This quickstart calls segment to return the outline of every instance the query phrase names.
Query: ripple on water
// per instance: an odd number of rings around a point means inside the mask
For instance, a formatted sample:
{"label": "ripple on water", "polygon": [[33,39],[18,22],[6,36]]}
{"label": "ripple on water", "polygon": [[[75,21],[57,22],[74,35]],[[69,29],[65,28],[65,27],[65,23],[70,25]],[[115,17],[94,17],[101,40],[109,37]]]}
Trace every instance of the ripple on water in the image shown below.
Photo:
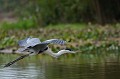
{"label": "ripple on water", "polygon": [[10,66],[12,67],[2,68],[0,70],[0,78],[3,79],[35,79],[35,77],[39,76],[37,75],[41,76],[41,79],[46,79],[44,77],[44,73],[43,69],[39,69],[41,68],[37,69],[34,65],[31,64],[25,68],[23,67],[19,67],[15,66],[17,67],[14,67]]}

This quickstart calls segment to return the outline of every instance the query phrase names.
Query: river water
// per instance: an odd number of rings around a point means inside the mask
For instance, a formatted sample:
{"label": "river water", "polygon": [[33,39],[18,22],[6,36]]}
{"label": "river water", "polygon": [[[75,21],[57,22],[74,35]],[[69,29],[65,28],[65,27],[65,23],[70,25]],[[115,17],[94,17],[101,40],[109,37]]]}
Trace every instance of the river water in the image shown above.
{"label": "river water", "polygon": [[106,54],[99,56],[100,55],[88,54],[80,54],[72,56],[71,55],[67,55],[60,57],[62,58],[56,59],[55,59],[49,56],[43,56],[45,55],[39,56],[32,56],[24,59],[14,64],[9,67],[3,68],[4,64],[5,64],[10,61],[11,61],[16,58],[20,56],[18,55],[9,55],[1,54],[0,57],[0,79],[120,79],[120,64],[119,59],[120,61],[118,54],[110,54],[106,55]]}

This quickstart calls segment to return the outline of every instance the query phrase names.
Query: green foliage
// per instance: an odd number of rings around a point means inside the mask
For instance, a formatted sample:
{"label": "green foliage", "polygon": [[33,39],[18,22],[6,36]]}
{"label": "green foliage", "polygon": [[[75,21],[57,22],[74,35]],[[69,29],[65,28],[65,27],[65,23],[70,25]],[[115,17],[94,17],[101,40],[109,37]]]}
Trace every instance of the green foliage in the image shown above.
{"label": "green foliage", "polygon": [[[44,0],[39,0],[41,1],[38,0],[40,8],[41,8],[40,12],[41,16],[38,18],[41,18],[43,22],[47,23],[45,24],[55,23],[59,23],[63,22],[61,23],[76,22],[81,22],[86,19],[83,18],[85,17],[80,16],[83,15],[86,13],[86,12],[89,5],[87,4],[89,4],[89,0],[85,1],[81,0],[74,0],[66,1],[62,0],[58,1],[54,0],[50,1]],[[88,12],[86,16],[89,15],[89,12]]]}
{"label": "green foliage", "polygon": [[105,42],[101,42],[101,43],[102,44],[98,45],[92,43],[88,43],[84,45],[82,45],[79,47],[82,53],[83,52],[89,52],[98,51],[99,49],[99,52],[105,51],[109,52],[107,51],[115,51],[120,49],[120,47],[118,43],[113,41],[108,42],[110,43]]}
{"label": "green foliage", "polygon": [[[30,18],[32,17],[37,25],[41,26],[50,24],[65,23],[71,23],[88,22],[106,23],[116,22],[119,22],[120,15],[120,10],[119,5],[120,1],[118,0],[117,1],[113,0],[106,1],[106,0],[72,0],[58,0],[60,1],[54,0],[23,0],[25,1],[19,0],[0,0],[0,7],[1,13],[8,12],[6,13],[10,12],[14,13],[14,15],[20,18]],[[104,4],[105,3],[107,4]]]}
{"label": "green foliage", "polygon": [[[59,24],[57,28],[57,25],[49,25],[48,27],[44,28],[25,29],[19,29],[5,30],[1,30],[0,41],[0,48],[4,47],[8,47],[15,46],[17,45],[17,41],[21,39],[23,39],[29,36],[37,37],[40,38],[41,41],[43,41],[47,39],[51,39],[56,38],[66,40],[68,42],[66,46],[66,47],[83,52],[91,52],[95,50],[96,51],[100,50],[99,52],[103,50],[108,51],[112,51],[116,50],[119,51],[120,49],[120,43],[119,39],[120,33],[119,34],[120,27],[119,29],[118,24],[116,27],[109,25],[109,28],[108,25],[104,27],[102,26],[90,25],[90,26],[86,24]],[[51,45],[52,49],[56,51],[56,50],[62,48],[56,45]],[[98,28],[95,28],[96,27]]]}
{"label": "green foliage", "polygon": [[36,27],[36,23],[31,19],[26,19],[28,20],[20,20],[16,22],[11,23],[7,22],[5,22],[1,23],[1,24],[0,28],[3,29],[7,30],[12,29],[26,29]]}
{"label": "green foliage", "polygon": [[[15,8],[11,6],[11,7],[15,13],[16,16],[21,16],[18,18],[30,18],[32,17],[37,24],[41,26],[47,25],[49,24],[66,23],[73,23],[84,22],[82,21],[88,22],[90,19],[89,18],[93,19],[93,17],[91,13],[92,9],[90,12],[91,4],[90,6],[91,1],[89,0],[68,0],[66,1],[62,0],[56,1],[58,0],[37,0],[33,1],[35,0],[31,0],[29,1],[15,1],[13,2],[17,4],[18,5],[13,4],[14,5],[16,6]],[[10,5],[8,4],[12,4],[12,3],[7,4],[9,5],[10,8]]]}
{"label": "green foliage", "polygon": [[0,48],[10,47],[8,46],[10,45],[11,46],[15,46],[16,42],[16,40],[14,36],[10,36],[12,37],[4,37],[4,38],[0,40],[0,45],[1,43]]}

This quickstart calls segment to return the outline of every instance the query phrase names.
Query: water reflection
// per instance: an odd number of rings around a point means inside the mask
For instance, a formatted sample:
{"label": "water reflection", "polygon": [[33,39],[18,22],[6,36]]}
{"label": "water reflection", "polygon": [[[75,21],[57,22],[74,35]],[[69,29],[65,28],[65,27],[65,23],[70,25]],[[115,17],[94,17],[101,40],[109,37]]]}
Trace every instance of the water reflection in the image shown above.
{"label": "water reflection", "polygon": [[28,68],[20,67],[11,67],[5,68],[0,70],[0,77],[3,79],[10,79],[8,78],[13,79],[37,79],[37,78],[39,75],[41,79],[45,79],[44,76],[44,70],[41,68],[36,69],[38,68],[34,65],[32,64],[31,64],[26,67]]}
{"label": "water reflection", "polygon": [[[78,57],[64,58],[63,56],[60,60],[59,58],[58,60],[47,57],[43,57],[43,58],[32,56],[34,57],[27,58],[23,60],[22,60],[15,64],[7,68],[3,68],[2,66],[7,62],[17,57],[18,56],[12,55],[0,55],[0,60],[1,58],[0,65],[1,65],[0,70],[0,78],[3,79],[120,79],[120,63],[118,57],[117,59],[117,55],[111,54],[113,55],[99,57],[98,55],[80,55],[78,59]],[[7,60],[6,58],[7,56]]]}
{"label": "water reflection", "polygon": [[48,66],[50,67],[46,66],[46,71],[47,71],[46,75],[48,78],[49,79],[119,79],[120,77],[119,78],[120,72],[120,67],[118,63],[107,63],[103,66],[99,66],[98,64],[91,65],[87,64],[78,64],[70,65],[56,64],[52,64]]}

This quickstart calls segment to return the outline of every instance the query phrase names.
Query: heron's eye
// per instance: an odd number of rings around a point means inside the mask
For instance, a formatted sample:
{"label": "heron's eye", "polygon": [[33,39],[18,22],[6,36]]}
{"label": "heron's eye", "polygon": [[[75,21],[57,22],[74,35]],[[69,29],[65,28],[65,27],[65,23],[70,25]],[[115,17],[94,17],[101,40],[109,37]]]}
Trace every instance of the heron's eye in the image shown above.
{"label": "heron's eye", "polygon": [[64,49],[67,50],[72,51],[72,49],[68,48]]}

